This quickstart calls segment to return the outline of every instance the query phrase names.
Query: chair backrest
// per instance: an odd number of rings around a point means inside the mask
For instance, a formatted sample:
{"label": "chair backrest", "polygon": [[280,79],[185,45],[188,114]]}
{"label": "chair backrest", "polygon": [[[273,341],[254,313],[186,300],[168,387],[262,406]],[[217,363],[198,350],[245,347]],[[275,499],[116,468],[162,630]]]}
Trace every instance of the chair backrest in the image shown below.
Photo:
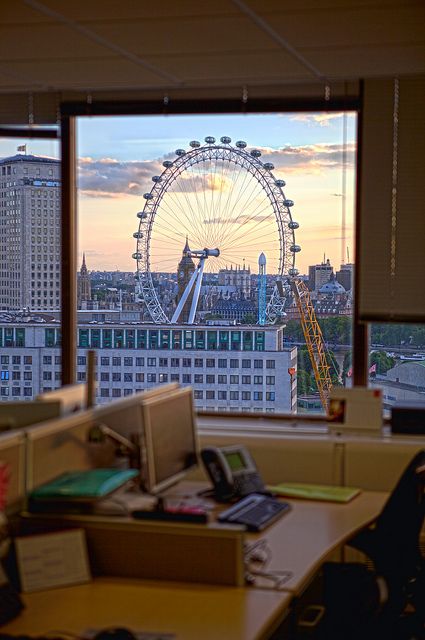
{"label": "chair backrest", "polygon": [[390,561],[393,566],[397,565],[404,570],[409,571],[416,564],[421,561],[422,556],[419,547],[419,538],[425,516],[425,450],[421,450],[414,457],[405,469],[376,522],[375,537],[375,560],[379,559],[386,564]]}

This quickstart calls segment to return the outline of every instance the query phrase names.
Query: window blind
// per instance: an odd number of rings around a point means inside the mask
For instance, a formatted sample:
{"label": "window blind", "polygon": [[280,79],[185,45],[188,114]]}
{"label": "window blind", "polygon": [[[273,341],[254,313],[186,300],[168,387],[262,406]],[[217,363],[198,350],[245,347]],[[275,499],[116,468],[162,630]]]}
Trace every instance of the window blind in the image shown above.
{"label": "window blind", "polygon": [[425,75],[395,79],[367,79],[364,84],[363,111],[361,121],[359,217],[358,276],[359,280],[358,297],[359,319],[364,321],[425,322],[425,119],[423,113],[425,102]]}

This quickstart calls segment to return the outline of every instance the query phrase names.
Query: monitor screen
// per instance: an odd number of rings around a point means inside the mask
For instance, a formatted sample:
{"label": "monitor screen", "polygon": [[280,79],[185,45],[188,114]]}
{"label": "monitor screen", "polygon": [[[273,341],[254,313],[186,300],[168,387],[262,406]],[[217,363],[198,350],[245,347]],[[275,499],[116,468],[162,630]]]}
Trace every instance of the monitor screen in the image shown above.
{"label": "monitor screen", "polygon": [[143,437],[144,466],[143,471],[145,489],[150,493],[157,493],[183,478],[189,469],[197,465],[198,461],[198,442],[192,392],[191,387],[185,387],[160,396],[146,399],[142,405],[144,439]]}

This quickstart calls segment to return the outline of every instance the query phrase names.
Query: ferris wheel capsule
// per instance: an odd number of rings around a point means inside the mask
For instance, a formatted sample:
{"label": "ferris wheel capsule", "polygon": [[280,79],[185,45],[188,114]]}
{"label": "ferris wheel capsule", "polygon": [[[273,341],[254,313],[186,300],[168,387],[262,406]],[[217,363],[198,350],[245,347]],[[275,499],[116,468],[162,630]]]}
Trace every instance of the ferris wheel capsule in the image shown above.
{"label": "ferris wheel capsule", "polygon": [[277,187],[281,187],[281,188],[285,186],[286,184],[286,182],[285,181],[281,179],[277,179],[276,181],[275,179],[275,184]]}
{"label": "ferris wheel capsule", "polygon": [[293,253],[297,253],[301,251],[301,247],[298,245],[294,244],[290,246],[290,251]]}
{"label": "ferris wheel capsule", "polygon": [[143,198],[147,200],[149,200],[153,199],[153,195],[150,193],[145,193],[144,195],[143,193]]}
{"label": "ferris wheel capsule", "polygon": [[208,144],[214,144],[216,140],[213,136],[208,136],[206,137],[205,138],[205,142]]}
{"label": "ferris wheel capsule", "polygon": [[283,205],[289,208],[290,207],[294,206],[294,201],[293,201],[289,199],[285,199],[283,202]]}
{"label": "ferris wheel capsule", "polygon": [[288,271],[288,275],[293,277],[298,275],[299,274],[299,270],[295,268],[290,268]]}
{"label": "ferris wheel capsule", "polygon": [[142,239],[144,236],[143,232],[139,231],[137,231],[133,233],[133,238],[138,239]]}
{"label": "ferris wheel capsule", "polygon": [[293,230],[298,229],[299,227],[299,223],[291,220],[288,224],[288,227]]}
{"label": "ferris wheel capsule", "polygon": [[239,149],[243,149],[246,148],[247,144],[245,141],[240,140],[235,143],[236,145]]}
{"label": "ferris wheel capsule", "polygon": [[161,176],[157,176],[157,175],[152,177],[152,181],[155,183],[157,183],[161,181]]}
{"label": "ferris wheel capsule", "polygon": [[136,252],[132,254],[132,258],[136,260],[140,260],[142,259],[142,255],[141,252]]}
{"label": "ferris wheel capsule", "polygon": [[143,211],[139,211],[137,214],[137,217],[140,219],[146,219],[147,217],[147,213]]}
{"label": "ferris wheel capsule", "polygon": [[195,148],[199,148],[201,146],[199,141],[195,140],[192,140],[189,144],[190,147]]}
{"label": "ferris wheel capsule", "polygon": [[224,144],[230,144],[231,142],[231,138],[227,136],[222,136],[220,139],[220,141]]}
{"label": "ferris wheel capsule", "polygon": [[175,152],[177,156],[182,156],[186,154],[186,151],[183,149],[177,149]]}
{"label": "ferris wheel capsule", "polygon": [[258,150],[258,149],[254,149],[250,151],[250,155],[255,158],[259,158],[261,155],[261,151]]}
{"label": "ferris wheel capsule", "polygon": [[272,163],[267,162],[263,164],[263,166],[266,170],[271,171],[274,169],[274,164]]}
{"label": "ferris wheel capsule", "polygon": [[173,162],[168,160],[166,160],[162,163],[165,168],[167,168],[167,169],[172,167],[173,166]]}

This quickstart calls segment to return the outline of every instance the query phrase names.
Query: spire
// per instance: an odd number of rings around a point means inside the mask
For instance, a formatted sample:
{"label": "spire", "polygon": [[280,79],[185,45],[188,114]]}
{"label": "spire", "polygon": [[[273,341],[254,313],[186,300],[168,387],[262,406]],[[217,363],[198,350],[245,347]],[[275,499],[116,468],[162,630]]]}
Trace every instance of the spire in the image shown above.
{"label": "spire", "polygon": [[85,267],[86,267],[85,256],[85,252],[83,252],[83,255],[82,268]]}
{"label": "spire", "polygon": [[186,241],[185,246],[183,250],[183,255],[184,255],[190,252],[190,248],[188,242],[188,235],[186,235]]}

